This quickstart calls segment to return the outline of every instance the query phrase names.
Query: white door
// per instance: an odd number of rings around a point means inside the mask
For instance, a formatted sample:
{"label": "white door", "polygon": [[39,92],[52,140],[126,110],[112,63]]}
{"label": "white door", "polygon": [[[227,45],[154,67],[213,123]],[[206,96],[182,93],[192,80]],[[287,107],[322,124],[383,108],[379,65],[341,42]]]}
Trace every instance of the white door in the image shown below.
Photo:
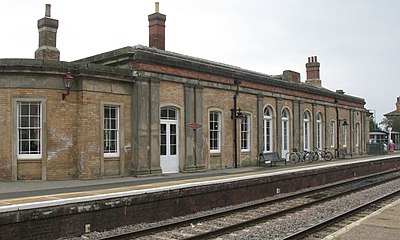
{"label": "white door", "polygon": [[[163,107],[161,116],[160,137],[160,162],[162,173],[175,173],[179,172],[179,166],[178,143],[178,123],[176,119],[176,110],[169,108],[164,108]],[[167,111],[166,115],[162,112]]]}

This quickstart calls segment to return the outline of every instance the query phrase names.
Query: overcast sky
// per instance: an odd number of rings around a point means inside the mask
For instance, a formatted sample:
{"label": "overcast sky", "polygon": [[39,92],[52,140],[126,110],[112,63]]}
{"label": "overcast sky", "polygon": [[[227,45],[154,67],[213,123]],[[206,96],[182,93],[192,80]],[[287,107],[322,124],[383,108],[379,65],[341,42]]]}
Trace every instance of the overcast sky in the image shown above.
{"label": "overcast sky", "polygon": [[[366,108],[376,113],[377,121],[381,120],[384,114],[395,110],[395,102],[400,93],[399,67],[400,45],[400,1],[396,0],[209,0],[159,0],[161,13],[166,14],[166,50],[219,62],[271,75],[281,74],[285,70],[293,70],[301,73],[302,82],[306,79],[305,64],[309,56],[317,56],[321,65],[320,72],[323,87],[333,90],[342,89],[347,94],[363,98],[367,101]],[[57,48],[61,51],[61,61],[71,61],[127,46],[133,46],[139,44],[148,46],[148,15],[154,12],[155,1],[144,0],[0,0],[1,43],[0,48],[0,58],[32,58],[38,46],[37,20],[44,17],[46,2],[52,5],[52,17],[59,20]]]}

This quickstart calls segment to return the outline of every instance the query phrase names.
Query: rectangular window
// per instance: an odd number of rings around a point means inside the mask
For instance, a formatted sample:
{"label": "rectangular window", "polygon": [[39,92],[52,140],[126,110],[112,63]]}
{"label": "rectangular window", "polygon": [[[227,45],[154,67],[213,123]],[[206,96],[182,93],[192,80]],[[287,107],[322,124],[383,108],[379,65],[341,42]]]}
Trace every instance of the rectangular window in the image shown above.
{"label": "rectangular window", "polygon": [[334,148],[335,146],[335,121],[331,121],[330,124],[330,139],[331,147]]}
{"label": "rectangular window", "polygon": [[42,155],[42,104],[40,101],[17,101],[17,138],[18,144],[17,146],[18,158],[36,159],[40,159]]}
{"label": "rectangular window", "polygon": [[245,115],[244,118],[241,119],[241,150],[244,151],[250,151],[250,115]]}
{"label": "rectangular window", "polygon": [[111,106],[105,105],[107,106],[104,106],[103,124],[104,138],[104,157],[118,157],[119,155],[119,107],[117,106]]}
{"label": "rectangular window", "polygon": [[343,147],[346,147],[347,145],[347,126],[343,126]]}
{"label": "rectangular window", "polygon": [[210,152],[213,153],[218,153],[220,152],[221,140],[221,114],[220,112],[212,111],[210,113]]}

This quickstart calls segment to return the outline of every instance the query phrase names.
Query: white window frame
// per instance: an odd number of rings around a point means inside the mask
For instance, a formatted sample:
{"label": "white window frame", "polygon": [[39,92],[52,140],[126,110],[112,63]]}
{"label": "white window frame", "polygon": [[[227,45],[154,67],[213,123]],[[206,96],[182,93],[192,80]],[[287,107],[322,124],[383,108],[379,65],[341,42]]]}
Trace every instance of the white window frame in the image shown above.
{"label": "white window frame", "polygon": [[360,123],[356,123],[355,136],[355,144],[358,148],[359,144],[360,136],[359,137],[360,129]]}
{"label": "white window frame", "polygon": [[[41,159],[43,151],[43,101],[36,99],[22,99],[16,101],[17,111],[16,110],[17,123],[16,127],[17,145],[17,159]],[[29,130],[29,137],[27,138],[29,143],[34,140],[30,138],[30,130],[39,130],[38,136],[40,138],[35,140],[39,141],[38,147],[39,147],[38,153],[29,153],[30,151],[29,149],[28,153],[21,153],[20,144],[21,140],[20,137],[20,130]],[[39,115],[31,115],[29,111],[28,115],[21,115],[21,104],[34,104],[39,106]],[[39,116],[39,126],[33,127],[29,126],[25,127],[20,126],[22,116],[27,117],[30,125],[33,116]],[[30,111],[30,107],[29,110]]]}
{"label": "white window frame", "polygon": [[249,114],[244,114],[243,118],[241,120],[241,151],[244,152],[248,152],[250,151],[251,135],[251,115]]}
{"label": "white window frame", "polygon": [[287,109],[284,109],[282,112],[282,120],[281,118],[282,124],[282,150],[285,151],[289,151],[289,143],[290,133],[289,118],[289,114]]}
{"label": "white window frame", "polygon": [[265,107],[264,110],[264,123],[263,127],[264,139],[264,145],[263,152],[272,152],[273,150],[273,123],[272,119],[273,119],[272,113],[272,109],[269,107]]}
{"label": "white window frame", "polygon": [[[103,107],[103,153],[105,158],[115,157],[119,157],[120,155],[120,105],[104,104]],[[116,149],[113,149],[108,151],[105,146],[107,142],[109,143],[113,140],[107,139],[108,134],[106,134],[106,131],[116,131],[116,138],[115,143],[116,141]],[[111,109],[116,110],[115,117],[115,118],[106,118],[105,112],[106,108],[110,108]],[[116,119],[115,128],[111,128],[111,121],[114,120],[112,119]],[[105,125],[105,121],[109,121],[109,123]],[[108,126],[110,126],[110,127],[106,128]]]}
{"label": "white window frame", "polygon": [[310,115],[306,110],[303,115],[303,149],[307,151],[310,151]]}
{"label": "white window frame", "polygon": [[[221,127],[222,129],[221,122],[222,114],[221,112],[216,110],[213,110],[209,112],[209,133],[210,153],[220,153],[221,151]],[[212,138],[212,132],[215,132],[216,134],[216,139]],[[218,117],[217,121],[214,120],[214,116],[212,119],[211,115],[214,115]],[[216,145],[215,147],[212,143],[212,141],[216,140]]]}
{"label": "white window frame", "polygon": [[347,147],[347,126],[343,126],[343,147]]}
{"label": "white window frame", "polygon": [[323,114],[319,113],[317,115],[317,138],[316,147],[321,150],[322,148],[322,115]]}
{"label": "white window frame", "polygon": [[332,120],[331,122],[330,120],[330,134],[331,148],[334,148],[335,146],[335,137],[336,129],[335,131],[336,126],[336,122]]}

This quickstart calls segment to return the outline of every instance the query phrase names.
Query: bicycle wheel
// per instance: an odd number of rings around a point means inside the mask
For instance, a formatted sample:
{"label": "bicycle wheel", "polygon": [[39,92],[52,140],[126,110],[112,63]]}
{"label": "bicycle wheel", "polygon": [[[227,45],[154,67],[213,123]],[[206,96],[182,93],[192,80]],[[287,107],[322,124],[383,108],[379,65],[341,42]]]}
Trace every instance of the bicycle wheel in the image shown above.
{"label": "bicycle wheel", "polygon": [[312,151],[314,152],[311,152],[312,161],[318,161],[320,159],[319,154],[317,151]]}
{"label": "bicycle wheel", "polygon": [[313,157],[311,153],[312,152],[304,152],[303,155],[303,160],[306,162],[311,162],[313,161]]}
{"label": "bicycle wheel", "polygon": [[300,159],[297,153],[291,152],[293,153],[290,153],[289,157],[289,161],[293,162],[294,163],[300,162],[299,161]]}
{"label": "bicycle wheel", "polygon": [[325,152],[324,156],[324,160],[327,161],[331,161],[333,158],[333,154],[330,152]]}

